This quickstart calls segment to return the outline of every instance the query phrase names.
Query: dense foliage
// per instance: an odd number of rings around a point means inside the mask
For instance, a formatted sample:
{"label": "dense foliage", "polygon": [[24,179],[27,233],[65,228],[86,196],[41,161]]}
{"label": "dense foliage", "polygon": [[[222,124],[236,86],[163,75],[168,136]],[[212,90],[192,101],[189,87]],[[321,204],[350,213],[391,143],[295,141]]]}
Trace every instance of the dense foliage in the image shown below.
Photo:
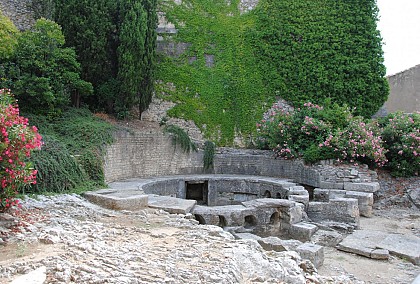
{"label": "dense foliage", "polygon": [[388,151],[386,155],[389,162],[386,166],[394,176],[408,176],[419,175],[420,171],[420,112],[409,114],[405,114],[401,112],[397,112],[389,115],[380,121],[383,127],[382,136],[385,146]]}
{"label": "dense foliage", "polygon": [[192,151],[197,151],[197,147],[193,141],[192,142],[189,136],[183,129],[178,126],[170,124],[167,125],[165,125],[164,129],[164,133],[168,133],[171,136],[173,144],[175,148],[178,144],[184,152],[188,153]]}
{"label": "dense foliage", "polygon": [[370,116],[382,106],[388,95],[380,36],[376,28],[377,12],[375,1],[313,0],[300,1],[284,0],[261,0],[253,11],[239,12],[239,1],[223,1],[187,0],[180,3],[164,2],[163,9],[169,22],[174,23],[178,30],[177,34],[168,36],[168,41],[175,41],[172,58],[164,58],[159,66],[158,78],[163,81],[159,91],[165,95],[165,99],[178,103],[168,115],[192,120],[205,132],[206,136],[221,145],[232,144],[236,134],[247,135],[253,131],[253,125],[266,107],[272,104],[276,97],[282,97],[298,107],[307,101],[323,104],[326,99],[356,109],[356,114]]}
{"label": "dense foliage", "polygon": [[386,167],[393,176],[417,176],[420,172],[420,113],[406,114],[399,112],[391,114],[378,121],[374,119],[366,120],[359,116],[353,116],[348,108],[339,106],[335,104],[328,104],[323,107],[309,103],[305,103],[302,108],[292,110],[286,109],[281,104],[274,104],[257,126],[258,135],[256,143],[259,148],[266,149],[273,149],[277,156],[288,159],[301,158],[311,163],[327,159],[335,159],[341,161],[364,163],[376,167]]}
{"label": "dense foliage", "polygon": [[9,90],[1,89],[0,92],[0,180],[0,212],[13,206],[19,204],[15,197],[23,186],[36,183],[36,178],[37,172],[28,161],[31,156],[32,150],[41,148],[41,136],[39,135],[36,127],[29,127],[27,118],[20,116],[19,109],[15,100]]}
{"label": "dense foliage", "polygon": [[[258,118],[262,115],[264,106],[267,102],[272,103],[272,98],[267,95],[262,79],[264,71],[259,68],[248,36],[249,30],[253,25],[254,18],[250,14],[240,14],[238,0],[230,1],[218,0],[214,1],[200,0],[186,0],[178,4],[173,1],[165,2],[163,9],[169,22],[174,23],[179,31],[167,40],[176,42],[175,56],[163,58],[158,67],[158,77],[163,83],[159,85],[159,92],[166,94],[165,98],[178,104],[168,112],[169,116],[179,117],[189,120],[193,120],[203,131],[207,137],[221,145],[232,144],[236,135],[251,133]],[[185,52],[179,52],[184,48]]]}
{"label": "dense foliage", "polygon": [[0,10],[0,60],[2,61],[11,57],[13,54],[17,41],[18,30],[11,21],[10,19],[3,15]]}
{"label": "dense foliage", "polygon": [[256,9],[252,12],[256,18],[254,35],[256,54],[259,58],[259,62],[265,71],[264,81],[272,92],[291,102],[296,106],[300,106],[307,101],[322,104],[326,98],[356,109],[355,113],[367,117],[373,115],[383,104],[387,98],[389,89],[385,76],[380,34],[376,27],[378,12],[375,0],[357,0],[353,1],[339,0],[306,0],[302,1],[288,0],[261,0]]}
{"label": "dense foliage", "polygon": [[63,0],[54,0],[55,4],[54,18],[62,27],[67,40],[67,45],[75,48],[82,66],[82,78],[92,83],[95,89],[94,96],[84,101],[93,109],[103,109],[109,112],[114,113],[121,117],[126,117],[131,108],[138,105],[140,111],[146,109],[150,102],[153,91],[156,36],[157,18],[156,8],[157,0],[132,0],[128,1],[94,0],[73,1]]}
{"label": "dense foliage", "polygon": [[112,142],[112,138],[113,126],[98,118],[94,117],[88,109],[82,108],[67,109],[60,117],[52,119],[39,115],[30,115],[31,122],[37,125],[43,136],[44,145],[42,149],[33,155],[32,159],[34,166],[38,171],[38,180],[37,184],[32,186],[29,190],[33,192],[61,192],[89,185],[103,185],[104,181],[103,162],[103,154],[104,146]]}
{"label": "dense foliage", "polygon": [[92,85],[85,81],[81,80],[79,75],[80,67],[73,49],[63,47],[65,40],[60,27],[55,23],[49,20],[43,19],[39,19],[32,29],[21,33],[18,37],[16,46],[12,56],[0,64],[1,77],[4,78],[0,83],[1,87],[12,88],[19,101],[22,110],[51,115],[59,115],[65,107],[69,105],[72,97],[83,95],[88,96],[92,91]]}

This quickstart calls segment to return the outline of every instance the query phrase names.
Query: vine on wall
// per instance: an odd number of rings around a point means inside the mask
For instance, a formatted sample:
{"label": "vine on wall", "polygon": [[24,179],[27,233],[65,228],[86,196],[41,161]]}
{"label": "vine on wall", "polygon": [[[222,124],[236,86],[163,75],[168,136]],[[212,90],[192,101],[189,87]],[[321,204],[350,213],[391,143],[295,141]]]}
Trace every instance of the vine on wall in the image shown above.
{"label": "vine on wall", "polygon": [[164,88],[163,92],[170,95],[166,99],[176,102],[177,106],[169,111],[170,116],[193,120],[204,132],[206,137],[221,145],[232,144],[236,134],[252,134],[264,110],[278,97],[284,98],[297,107],[308,101],[323,104],[326,99],[355,108],[356,114],[368,117],[376,112],[386,100],[389,90],[385,77],[380,34],[376,28],[377,10],[375,1],[313,0],[298,1],[290,0],[261,0],[253,11],[242,14],[238,10],[239,0],[227,1],[186,0],[179,4],[166,0],[162,5],[166,18],[177,27],[178,33],[170,39],[187,45],[187,51],[174,58],[161,58],[158,79],[176,84],[176,91]]}
{"label": "vine on wall", "polygon": [[270,106],[273,99],[264,87],[262,71],[258,66],[248,34],[254,23],[254,18],[247,14],[240,14],[238,7],[238,0],[229,2],[222,0],[211,1],[201,0],[189,0],[176,4],[171,1],[163,3],[163,9],[168,20],[178,28],[178,32],[171,40],[189,44],[186,52],[175,58],[162,58],[158,68],[158,78],[166,82],[173,82],[177,89],[168,89],[162,90],[170,96],[165,98],[178,104],[167,113],[171,116],[192,120],[204,131],[205,136],[221,145],[232,145],[235,135],[254,132],[255,123],[261,116],[268,100]]}

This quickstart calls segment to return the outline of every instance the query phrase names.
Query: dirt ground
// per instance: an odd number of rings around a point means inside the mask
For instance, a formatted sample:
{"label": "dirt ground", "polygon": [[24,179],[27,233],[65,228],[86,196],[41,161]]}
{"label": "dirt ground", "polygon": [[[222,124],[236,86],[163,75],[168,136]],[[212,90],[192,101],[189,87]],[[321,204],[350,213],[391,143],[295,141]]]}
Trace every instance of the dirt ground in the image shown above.
{"label": "dirt ground", "polygon": [[[367,283],[388,284],[400,284],[411,283],[420,273],[420,266],[416,266],[407,261],[394,256],[387,260],[376,260],[326,247],[325,250],[325,258],[324,265],[319,270],[320,275],[341,275],[339,274],[353,275],[357,280],[361,280]],[[390,209],[382,211],[376,210],[372,218],[361,218],[361,229],[365,229],[388,232],[389,233],[399,233],[407,235],[415,235],[420,237],[420,210],[410,209]]]}

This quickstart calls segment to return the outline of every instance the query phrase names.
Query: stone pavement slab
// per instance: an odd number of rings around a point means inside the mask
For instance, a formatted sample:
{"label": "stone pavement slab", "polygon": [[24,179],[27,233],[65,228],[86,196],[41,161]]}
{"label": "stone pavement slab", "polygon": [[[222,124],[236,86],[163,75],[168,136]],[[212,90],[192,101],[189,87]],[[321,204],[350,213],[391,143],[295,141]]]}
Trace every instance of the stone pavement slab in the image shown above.
{"label": "stone pavement slab", "polygon": [[397,256],[408,260],[414,264],[420,265],[420,238],[415,236],[410,236],[399,234],[392,234],[378,231],[358,230],[348,236],[341,242],[337,245],[337,249],[344,251],[349,252],[376,259],[388,259],[389,254]]}
{"label": "stone pavement slab", "polygon": [[192,209],[193,209],[197,202],[196,200],[189,200],[166,196],[152,195],[148,195],[149,199],[148,200],[148,204],[150,208],[162,209],[163,210],[172,214],[183,214],[190,213]]}

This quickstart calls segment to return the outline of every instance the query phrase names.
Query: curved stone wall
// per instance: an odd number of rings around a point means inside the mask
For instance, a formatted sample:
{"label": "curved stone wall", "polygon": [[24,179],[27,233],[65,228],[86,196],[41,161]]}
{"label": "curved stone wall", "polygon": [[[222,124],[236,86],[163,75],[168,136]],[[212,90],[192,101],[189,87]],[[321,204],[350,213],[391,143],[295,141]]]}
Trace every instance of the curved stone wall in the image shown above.
{"label": "curved stone wall", "polygon": [[[274,177],[290,179],[294,182],[311,186],[315,188],[332,189],[345,189],[352,190],[356,187],[363,187],[367,183],[376,182],[377,178],[376,173],[365,166],[343,165],[337,166],[328,161],[312,166],[305,165],[301,160],[274,159],[271,151],[251,150],[220,148],[214,158],[214,170],[207,173]],[[201,149],[197,152],[185,153],[178,147],[174,147],[170,137],[156,132],[137,132],[121,131],[115,134],[115,143],[107,147],[105,159],[105,178],[107,182],[135,178],[143,178],[172,175],[203,174],[203,153]],[[372,187],[377,187],[377,183],[373,183]]]}

